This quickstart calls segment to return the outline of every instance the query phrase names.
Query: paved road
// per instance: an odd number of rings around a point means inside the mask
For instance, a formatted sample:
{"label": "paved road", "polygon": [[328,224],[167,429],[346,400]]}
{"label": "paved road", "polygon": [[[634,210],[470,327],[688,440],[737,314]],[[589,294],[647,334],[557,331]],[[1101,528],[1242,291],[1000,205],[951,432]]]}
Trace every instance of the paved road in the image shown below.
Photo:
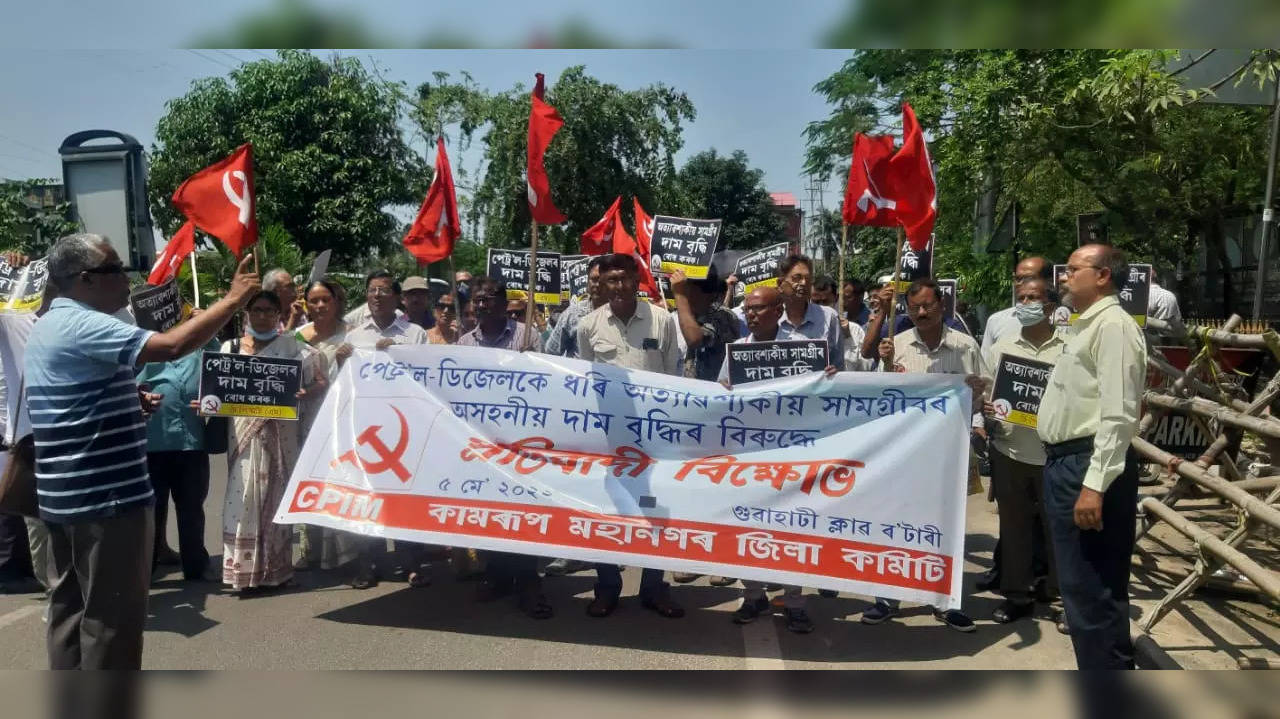
{"label": "paved road", "polygon": [[[936,622],[927,608],[907,606],[903,618],[878,626],[860,625],[857,614],[868,605],[865,598],[842,595],[834,600],[811,596],[809,609],[818,629],[804,636],[787,633],[781,615],[740,628],[729,620],[738,603],[738,588],[711,588],[704,580],[672,590],[689,612],[682,620],[668,620],[641,609],[634,597],[640,572],[627,570],[623,604],[612,617],[598,621],[585,615],[594,576],[589,573],[546,579],[545,590],[558,614],[546,622],[527,619],[512,603],[474,604],[474,583],[454,581],[446,564],[435,566],[435,584],[423,590],[386,582],[366,592],[349,589],[334,572],[300,573],[300,591],[242,600],[212,585],[183,583],[176,572],[153,584],[144,660],[147,668],[200,669],[342,669],[419,668],[446,669],[583,669],[878,668],[936,667],[991,668],[1073,668],[1070,644],[1046,619],[999,626],[987,619],[1000,600],[991,594],[966,594],[965,607],[978,621],[978,632],[963,635]],[[36,669],[45,667],[43,606],[38,596],[0,596],[0,668]],[[994,505],[975,495],[969,499],[966,578],[969,593],[978,575],[988,567],[997,526]],[[225,466],[220,457],[214,460],[206,539],[211,552],[220,552],[220,514],[225,484]],[[170,542],[176,547],[176,531],[169,526]]]}

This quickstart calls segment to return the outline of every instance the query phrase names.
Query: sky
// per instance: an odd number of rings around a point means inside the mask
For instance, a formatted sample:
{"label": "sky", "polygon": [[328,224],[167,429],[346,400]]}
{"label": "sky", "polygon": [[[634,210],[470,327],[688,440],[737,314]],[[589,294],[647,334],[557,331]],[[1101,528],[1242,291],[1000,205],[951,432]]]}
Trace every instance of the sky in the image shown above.
{"label": "sky", "polygon": [[[587,73],[630,90],[660,81],[687,93],[697,109],[697,119],[686,125],[678,163],[698,152],[713,148],[725,154],[741,148],[753,167],[763,170],[768,190],[792,192],[803,203],[808,182],[802,170],[805,146],[802,133],[807,123],[825,117],[830,109],[812,86],[835,71],[849,54],[848,50],[750,50],[382,50],[337,52],[377,64],[386,80],[406,82],[412,88],[439,69],[454,74],[466,69],[480,86],[501,91],[520,81],[531,87],[535,70],[554,80],[568,65],[585,64]],[[66,136],[85,129],[110,129],[133,135],[149,150],[167,101],[185,94],[194,80],[213,75],[227,75],[238,64],[274,56],[271,50],[0,50],[0,93],[6,108],[0,115],[0,178],[61,177],[58,147]],[[475,141],[470,152],[454,157],[454,164],[475,169],[481,145]],[[838,205],[838,182],[826,186],[825,207]],[[420,154],[426,150],[420,137],[412,145]]]}

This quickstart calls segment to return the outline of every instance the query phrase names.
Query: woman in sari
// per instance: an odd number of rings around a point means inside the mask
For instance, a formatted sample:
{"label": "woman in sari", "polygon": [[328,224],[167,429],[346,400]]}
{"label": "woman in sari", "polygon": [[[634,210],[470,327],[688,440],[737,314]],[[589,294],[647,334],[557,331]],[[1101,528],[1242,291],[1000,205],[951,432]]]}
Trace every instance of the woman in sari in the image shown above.
{"label": "woman in sari", "polygon": [[[236,417],[231,419],[227,458],[229,473],[223,513],[224,554],[223,582],[243,595],[293,585],[292,526],[274,524],[273,516],[281,501],[300,448],[300,422],[252,417]],[[323,356],[291,334],[281,334],[279,330],[282,307],[276,294],[264,291],[257,294],[247,305],[245,336],[222,344],[221,351],[264,358],[301,360],[301,387],[297,396],[303,401],[312,392],[322,392],[326,375]]]}
{"label": "woman in sari", "polygon": [[[322,403],[328,387],[333,385],[342,366],[352,353],[352,348],[345,340],[350,325],[343,319],[344,295],[340,287],[326,280],[319,280],[304,289],[308,317],[311,321],[297,330],[296,337],[313,348],[324,358],[327,371],[325,390],[309,394],[306,401],[307,408],[301,428],[303,442],[309,433]],[[351,564],[357,559],[366,539],[343,531],[300,524],[303,528],[303,552],[297,569],[317,567],[324,569],[333,569],[350,565],[357,576],[347,583],[367,584],[368,573]]]}

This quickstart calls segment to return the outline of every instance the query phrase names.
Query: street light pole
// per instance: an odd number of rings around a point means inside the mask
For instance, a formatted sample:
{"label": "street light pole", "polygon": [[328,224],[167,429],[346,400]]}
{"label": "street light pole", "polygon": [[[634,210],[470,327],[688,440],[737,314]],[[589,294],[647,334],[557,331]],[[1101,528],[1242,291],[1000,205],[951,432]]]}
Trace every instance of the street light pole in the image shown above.
{"label": "street light pole", "polygon": [[1276,166],[1277,139],[1280,134],[1280,79],[1275,82],[1275,93],[1273,99],[1264,200],[1261,230],[1253,307],[1253,319],[1262,319],[1264,295],[1271,235],[1274,219],[1273,203]]}

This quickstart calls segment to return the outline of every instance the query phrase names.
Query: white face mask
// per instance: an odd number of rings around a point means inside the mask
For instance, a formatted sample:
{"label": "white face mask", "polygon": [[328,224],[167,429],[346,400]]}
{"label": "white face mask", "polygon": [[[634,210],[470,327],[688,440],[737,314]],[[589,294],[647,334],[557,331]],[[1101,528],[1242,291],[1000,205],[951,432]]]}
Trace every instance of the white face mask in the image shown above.
{"label": "white face mask", "polygon": [[1043,303],[1037,302],[1032,303],[1025,303],[1016,305],[1014,311],[1014,315],[1021,325],[1025,327],[1033,326],[1039,324],[1045,320],[1045,309]]}

